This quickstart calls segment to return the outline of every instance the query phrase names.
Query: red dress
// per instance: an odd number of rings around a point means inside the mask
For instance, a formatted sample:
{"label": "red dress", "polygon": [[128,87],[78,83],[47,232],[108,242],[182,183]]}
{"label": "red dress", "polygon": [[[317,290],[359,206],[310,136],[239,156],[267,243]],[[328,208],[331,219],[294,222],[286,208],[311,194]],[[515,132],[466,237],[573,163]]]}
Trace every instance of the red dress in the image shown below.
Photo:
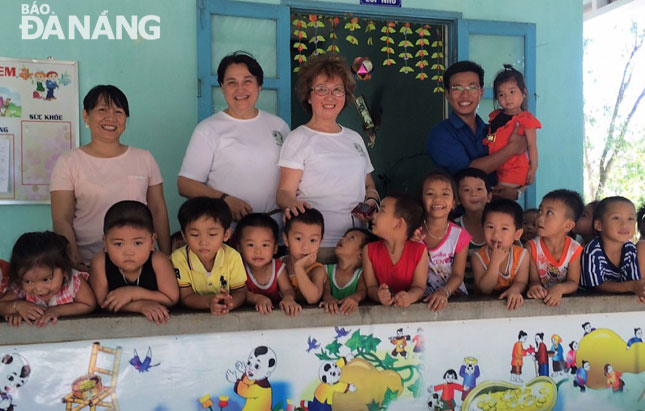
{"label": "red dress", "polygon": [[408,291],[411,285],[416,267],[426,251],[425,244],[411,241],[407,241],[400,259],[396,264],[393,264],[386,247],[385,242],[383,240],[374,242],[368,244],[368,256],[373,267],[376,278],[379,284],[386,283],[390,288],[393,295],[401,291]]}
{"label": "red dress", "polygon": [[[516,123],[519,122],[518,134],[525,135],[525,129],[537,129],[541,128],[541,124],[529,111],[523,111],[518,114],[513,116],[511,120],[499,128],[494,133],[483,140],[483,144],[489,147],[489,154],[493,154],[507,145]],[[526,184],[529,168],[529,160],[527,154],[523,153],[511,157],[496,170],[499,183],[503,183],[522,186]],[[498,109],[490,113],[489,118],[489,123],[503,111]]]}

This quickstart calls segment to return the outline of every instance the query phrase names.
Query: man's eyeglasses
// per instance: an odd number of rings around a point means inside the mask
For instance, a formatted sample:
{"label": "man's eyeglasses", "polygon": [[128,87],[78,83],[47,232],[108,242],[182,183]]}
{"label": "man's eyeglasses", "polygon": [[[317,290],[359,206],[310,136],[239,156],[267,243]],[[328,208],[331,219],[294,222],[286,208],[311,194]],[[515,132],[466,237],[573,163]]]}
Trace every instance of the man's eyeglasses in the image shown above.
{"label": "man's eyeglasses", "polygon": [[312,88],[311,89],[316,95],[321,96],[325,96],[331,93],[332,96],[338,97],[342,97],[346,95],[346,91],[344,87],[339,86],[334,88],[330,90],[330,89],[323,85],[319,85]]}
{"label": "man's eyeglasses", "polygon": [[468,92],[469,93],[473,94],[480,90],[482,88],[478,85],[474,85],[464,86],[456,85],[454,86],[450,86],[449,90],[453,93],[460,93],[464,91],[464,90]]}

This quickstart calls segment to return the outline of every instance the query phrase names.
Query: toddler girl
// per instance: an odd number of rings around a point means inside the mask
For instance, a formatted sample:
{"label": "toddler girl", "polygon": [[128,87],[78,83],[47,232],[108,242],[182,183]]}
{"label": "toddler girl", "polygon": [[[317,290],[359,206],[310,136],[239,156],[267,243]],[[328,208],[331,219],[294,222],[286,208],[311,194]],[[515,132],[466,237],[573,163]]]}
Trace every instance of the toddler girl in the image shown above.
{"label": "toddler girl", "polygon": [[235,235],[237,239],[237,248],[242,257],[247,275],[246,286],[246,302],[254,306],[256,310],[263,314],[271,313],[274,305],[278,306],[288,315],[297,315],[301,310],[301,306],[295,302],[295,293],[287,275],[284,263],[279,259],[272,258],[277,251],[279,227],[276,221],[267,214],[257,213],[251,213],[243,217],[238,223]]}
{"label": "toddler girl", "polygon": [[488,136],[483,140],[483,144],[488,146],[490,155],[495,153],[508,144],[510,137],[514,130],[516,123],[519,123],[518,134],[526,136],[528,147],[528,159],[526,154],[520,154],[512,156],[497,169],[498,184],[519,188],[533,183],[538,165],[538,156],[536,142],[536,129],[541,128],[540,122],[528,111],[526,98],[527,92],[524,76],[510,65],[504,65],[504,69],[496,77],[493,84],[493,98],[498,101],[501,108],[489,113],[489,129]]}
{"label": "toddler girl", "polygon": [[339,241],[334,250],[338,263],[326,265],[327,277],[324,287],[322,302],[318,305],[326,310],[324,311],[334,314],[340,312],[347,315],[355,311],[360,303],[366,296],[366,287],[362,275],[362,256],[361,251],[366,244],[377,240],[376,236],[367,230],[359,228],[350,228]]}
{"label": "toddler girl", "polygon": [[109,208],[105,216],[103,226],[105,251],[100,252],[92,259],[90,283],[96,295],[99,304],[103,309],[114,312],[123,311],[141,313],[149,320],[157,324],[164,323],[170,317],[168,308],[176,304],[179,299],[179,289],[173,267],[168,257],[162,253],[154,250],[155,238],[152,215],[147,206],[140,202],[127,200],[118,202]]}
{"label": "toddler girl", "polygon": [[447,173],[437,171],[429,174],[425,179],[422,186],[422,201],[425,212],[425,216],[422,233],[428,254],[428,266],[425,295],[425,300],[431,310],[436,311],[444,309],[451,295],[466,295],[467,291],[464,284],[464,276],[468,254],[468,247],[472,237],[466,230],[449,221],[449,215],[456,205],[456,195],[457,189],[454,181]]}
{"label": "toddler girl", "polygon": [[618,196],[606,198],[599,202],[595,210],[593,220],[593,226],[596,237],[585,246],[582,258],[582,272],[580,284],[583,288],[615,293],[635,293],[640,303],[645,303],[645,280],[641,278],[641,274],[638,264],[636,247],[631,241],[634,234],[636,223],[636,214],[634,205],[629,199]]}
{"label": "toddler girl", "polygon": [[637,244],[637,255],[638,259],[639,267],[641,274],[645,273],[645,204],[640,207],[637,216],[637,225],[639,232],[639,240]]}
{"label": "toddler girl", "polygon": [[69,250],[69,244],[65,237],[52,232],[47,231],[26,233],[20,236],[13,248],[9,267],[10,279],[10,290],[0,304],[0,314],[13,326],[19,326],[23,320],[30,325],[34,324],[39,327],[45,327],[50,321],[55,324],[59,316],[69,316],[85,314],[93,311],[97,303],[91,289],[86,281],[88,274],[73,270]]}

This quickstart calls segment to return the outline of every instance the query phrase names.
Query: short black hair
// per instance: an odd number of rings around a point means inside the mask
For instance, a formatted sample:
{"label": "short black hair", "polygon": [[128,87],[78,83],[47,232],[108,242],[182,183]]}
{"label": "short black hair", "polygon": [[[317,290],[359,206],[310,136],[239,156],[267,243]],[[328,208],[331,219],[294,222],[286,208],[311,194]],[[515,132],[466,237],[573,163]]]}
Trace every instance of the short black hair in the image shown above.
{"label": "short black hair", "polygon": [[103,232],[106,236],[112,228],[118,228],[127,226],[146,230],[151,233],[154,233],[153,217],[148,207],[141,202],[129,200],[125,200],[116,203],[109,208],[104,217]]}
{"label": "short black hair", "polygon": [[421,225],[423,221],[423,215],[424,211],[421,202],[417,199],[405,193],[396,193],[386,196],[394,199],[395,201],[394,215],[399,218],[403,218],[407,226],[407,238],[411,238],[414,233]]}
{"label": "short black hair", "polygon": [[216,198],[206,197],[194,197],[183,203],[178,212],[178,218],[180,225],[181,231],[185,233],[187,225],[203,217],[209,217],[220,224],[225,230],[230,227],[232,220],[232,215],[230,209],[224,200]]}
{"label": "short black hair", "polygon": [[217,80],[220,86],[223,84],[226,71],[231,64],[245,64],[251,75],[255,77],[259,86],[263,86],[263,69],[254,57],[250,53],[240,50],[238,50],[222,58],[217,69]]}
{"label": "short black hair", "polygon": [[351,232],[355,232],[353,231],[359,232],[363,234],[363,239],[361,242],[361,248],[365,246],[366,244],[380,240],[378,239],[380,238],[370,231],[364,228],[357,227],[354,227],[347,229],[344,235],[346,235]]}
{"label": "short black hair", "polygon": [[573,346],[576,342],[577,341],[571,341],[569,344],[570,349],[572,350],[574,349]]}
{"label": "short black hair", "polygon": [[72,263],[70,255],[70,246],[68,240],[62,235],[49,231],[42,232],[30,232],[22,234],[16,242],[13,248],[10,260],[9,274],[10,282],[19,285],[23,274],[33,268],[44,266],[53,269],[60,268],[68,279],[71,273],[72,267]]}
{"label": "short black hair", "polygon": [[300,222],[309,225],[316,225],[320,226],[321,230],[321,235],[324,236],[324,218],[320,211],[314,208],[305,208],[305,212],[299,212],[297,216],[293,216],[285,221],[284,228],[284,234],[288,235],[292,227],[295,222]]}
{"label": "short black hair", "polygon": [[502,199],[496,199],[487,204],[484,209],[482,216],[482,224],[484,224],[489,213],[496,212],[506,214],[512,217],[514,222],[515,228],[516,230],[523,227],[523,211],[520,205],[516,202],[512,200],[506,199],[500,198]]}
{"label": "short black hair", "polygon": [[639,231],[641,238],[641,239],[645,239],[645,204],[643,204],[639,209],[637,213],[637,227]]}
{"label": "short black hair", "polygon": [[266,228],[270,230],[273,236],[274,242],[278,243],[279,227],[277,222],[267,214],[263,213],[251,213],[244,216],[238,223],[234,235],[236,241],[232,242],[236,245],[241,237],[244,229],[250,227]]}
{"label": "short black hair", "polygon": [[117,107],[123,109],[128,118],[130,114],[128,100],[124,93],[118,88],[112,85],[97,85],[90,90],[83,99],[83,108],[88,113],[97,106],[100,100],[104,99],[107,105],[110,106],[113,104]]}
{"label": "short black hair", "polygon": [[527,333],[522,330],[521,329],[518,335],[518,340],[525,336],[527,336]]}
{"label": "short black hair", "polygon": [[457,374],[455,370],[453,369],[448,369],[444,374],[443,378],[446,379],[448,375],[452,375],[455,379],[457,378]]}
{"label": "short black hair", "polygon": [[543,197],[542,202],[546,199],[555,201],[559,201],[564,204],[564,205],[567,210],[567,216],[575,222],[579,219],[584,211],[585,205],[581,195],[576,191],[565,189],[558,189],[548,193]]}
{"label": "short black hair", "polygon": [[540,333],[536,333],[535,335],[540,337],[541,340],[544,341],[544,333],[542,332]]}
{"label": "short black hair", "polygon": [[478,64],[471,61],[458,61],[447,68],[444,73],[443,78],[444,84],[444,88],[447,93],[450,89],[450,80],[453,75],[464,72],[473,72],[477,74],[479,78],[479,84],[482,89],[484,86],[484,71],[482,67]]}
{"label": "short black hair", "polygon": [[634,208],[634,204],[627,198],[620,196],[613,196],[602,199],[597,205],[594,210],[592,226],[593,226],[594,236],[600,236],[600,232],[595,229],[595,221],[603,219],[610,205],[614,203],[621,202],[627,203],[633,206]]}
{"label": "short black hair", "polygon": [[483,181],[485,185],[487,192],[491,192],[491,188],[489,183],[488,176],[485,172],[479,169],[475,168],[467,168],[462,170],[455,174],[454,179],[456,182],[458,188],[459,185],[465,178],[470,177],[479,179]]}
{"label": "short black hair", "polygon": [[587,325],[591,325],[591,324],[590,322],[586,322],[581,325],[581,326],[583,329],[584,331],[584,329]]}
{"label": "short black hair", "polygon": [[525,210],[524,211],[524,216],[525,218],[527,214],[532,213],[539,213],[539,210],[536,208],[529,208]]}

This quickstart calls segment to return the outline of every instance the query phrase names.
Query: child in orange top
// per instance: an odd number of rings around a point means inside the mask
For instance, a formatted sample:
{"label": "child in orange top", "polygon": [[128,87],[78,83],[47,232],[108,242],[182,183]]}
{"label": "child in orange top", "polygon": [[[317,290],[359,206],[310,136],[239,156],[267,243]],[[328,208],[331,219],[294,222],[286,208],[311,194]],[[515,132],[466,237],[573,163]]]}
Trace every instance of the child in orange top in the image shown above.
{"label": "child in orange top", "polygon": [[414,232],[421,226],[423,209],[421,205],[417,200],[406,195],[392,195],[383,199],[380,209],[373,219],[373,232],[382,239],[368,244],[363,248],[363,274],[369,298],[384,305],[395,305],[401,307],[406,307],[422,298],[425,290],[428,266],[428,257],[425,244],[409,240]]}
{"label": "child in orange top", "polygon": [[487,245],[479,250],[471,259],[476,291],[483,294],[501,293],[499,299],[507,298],[507,308],[511,310],[520,307],[523,303],[522,293],[526,287],[528,281],[529,261],[527,250],[514,244],[522,235],[523,212],[519,204],[514,201],[505,199],[496,199],[487,205],[483,214],[483,223]]}
{"label": "child in orange top", "polygon": [[243,217],[238,223],[235,235],[238,239],[237,248],[243,259],[247,276],[246,286],[247,290],[246,301],[262,314],[271,313],[274,305],[278,306],[288,315],[297,315],[301,310],[301,306],[295,302],[294,291],[285,272],[285,266],[281,260],[272,258],[277,251],[277,245],[279,229],[277,222],[267,214],[261,213],[251,213]]}
{"label": "child in orange top", "polygon": [[542,299],[548,306],[559,306],[563,294],[570,294],[577,290],[580,278],[582,246],[568,235],[575,225],[576,221],[583,212],[584,206],[582,199],[578,193],[570,190],[560,189],[548,193],[543,199],[539,207],[538,224],[538,237],[528,242],[527,247],[531,254],[529,273],[530,282],[527,294],[528,298]]}
{"label": "child in orange top", "polygon": [[524,153],[513,156],[497,168],[498,184],[515,187],[519,189],[524,186],[533,184],[538,165],[538,156],[536,142],[536,129],[541,128],[541,124],[527,109],[527,90],[523,74],[509,65],[504,65],[504,70],[498,73],[493,84],[493,98],[498,101],[501,108],[490,113],[489,120],[489,133],[482,143],[489,146],[489,154],[494,154],[508,144],[511,135],[517,122],[519,123],[518,134],[526,136],[528,145],[528,156]]}
{"label": "child in orange top", "polygon": [[606,387],[611,388],[613,393],[622,392],[625,384],[623,380],[621,379],[622,373],[614,370],[611,364],[607,363],[604,367],[604,374],[606,377]]}
{"label": "child in orange top", "polygon": [[317,304],[322,297],[326,273],[323,265],[315,260],[324,235],[324,219],[321,213],[312,207],[296,215],[286,219],[284,227],[283,238],[285,244],[289,250],[289,254],[283,258],[289,279],[296,293],[296,299],[305,301],[309,304]]}
{"label": "child in orange top", "polygon": [[10,264],[10,289],[0,303],[0,313],[12,326],[19,326],[23,320],[30,325],[34,324],[39,327],[45,327],[50,321],[55,324],[60,316],[70,316],[86,314],[92,312],[96,305],[95,297],[87,281],[88,274],[73,270],[69,250],[69,244],[65,237],[51,231],[26,233],[20,236],[13,248]]}

